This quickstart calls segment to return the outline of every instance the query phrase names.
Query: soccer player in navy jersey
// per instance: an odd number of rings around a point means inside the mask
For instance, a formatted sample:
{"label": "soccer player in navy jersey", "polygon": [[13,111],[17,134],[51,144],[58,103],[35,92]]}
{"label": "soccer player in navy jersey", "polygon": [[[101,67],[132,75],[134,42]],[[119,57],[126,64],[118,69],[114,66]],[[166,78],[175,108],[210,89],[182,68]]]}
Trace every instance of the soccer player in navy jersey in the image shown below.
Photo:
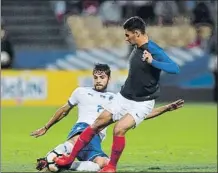
{"label": "soccer player in navy jersey", "polygon": [[89,143],[93,137],[109,125],[116,122],[113,132],[113,142],[110,160],[108,163],[100,172],[116,172],[117,163],[125,147],[125,135],[127,131],[138,126],[154,108],[155,100],[159,95],[160,90],[159,85],[160,73],[163,71],[174,74],[179,74],[179,68],[177,64],[171,60],[161,47],[151,40],[150,41],[145,29],[145,22],[139,16],[128,18],[123,25],[125,32],[126,41],[135,46],[129,57],[129,69],[128,76],[121,90],[113,100],[109,104],[103,105],[104,110],[95,121],[92,125],[88,126],[79,137],[70,155],[66,156],[64,155],[55,159],[56,163],[61,166],[71,164],[75,159],[80,150],[84,148]]}

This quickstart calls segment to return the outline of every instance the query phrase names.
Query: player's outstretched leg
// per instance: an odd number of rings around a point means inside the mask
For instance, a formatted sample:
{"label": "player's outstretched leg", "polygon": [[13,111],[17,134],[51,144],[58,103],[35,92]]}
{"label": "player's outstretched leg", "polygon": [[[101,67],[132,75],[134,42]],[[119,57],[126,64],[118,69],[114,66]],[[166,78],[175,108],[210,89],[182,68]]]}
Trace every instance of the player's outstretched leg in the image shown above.
{"label": "player's outstretched leg", "polygon": [[122,153],[125,147],[125,133],[130,129],[136,125],[134,118],[129,114],[128,114],[126,115],[118,121],[114,127],[113,140],[111,155],[109,163],[102,169],[101,168],[100,172],[116,172],[116,170],[117,164]]}
{"label": "player's outstretched leg", "polygon": [[73,162],[69,169],[69,170],[76,171],[83,171],[92,172],[99,171],[100,169],[99,165],[98,164],[91,161],[77,161]]}
{"label": "player's outstretched leg", "polygon": [[78,154],[77,158],[82,161],[78,162],[73,162],[70,168],[70,170],[83,171],[89,172],[91,171],[96,172],[98,171],[106,165],[108,164],[109,160],[108,156],[107,156],[101,148],[101,139],[99,135],[95,135],[95,136],[86,147],[83,148]]}
{"label": "player's outstretched leg", "polygon": [[109,159],[107,157],[103,157],[99,156],[97,157],[92,161],[77,161],[73,162],[70,168],[68,169],[75,171],[81,171],[92,172],[96,172],[98,171],[108,163]]}
{"label": "player's outstretched leg", "polygon": [[112,114],[106,110],[104,110],[91,126],[87,127],[80,135],[69,157],[63,155],[62,157],[55,158],[55,160],[54,160],[58,165],[63,166],[71,164],[75,159],[80,150],[84,148],[92,139],[94,136],[102,130],[109,125],[113,123],[112,116]]}

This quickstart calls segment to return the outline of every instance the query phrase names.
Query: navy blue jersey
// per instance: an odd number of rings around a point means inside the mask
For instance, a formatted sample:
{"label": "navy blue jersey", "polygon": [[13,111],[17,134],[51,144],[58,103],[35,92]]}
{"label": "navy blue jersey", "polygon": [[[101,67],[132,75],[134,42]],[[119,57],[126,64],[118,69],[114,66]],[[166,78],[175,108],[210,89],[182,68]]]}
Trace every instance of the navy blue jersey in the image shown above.
{"label": "navy blue jersey", "polygon": [[[179,73],[179,68],[177,64],[168,57],[162,48],[160,48],[157,44],[152,41],[147,41],[149,42],[145,44],[140,47],[135,46],[131,53],[129,57],[129,71],[128,76],[123,86],[122,87],[120,92],[122,96],[128,99],[136,101],[142,101],[151,100],[157,98],[159,95],[159,82],[161,70],[162,70],[169,73]],[[143,54],[144,50],[147,50],[152,55],[153,59],[151,64],[149,64],[145,61],[142,61]]]}

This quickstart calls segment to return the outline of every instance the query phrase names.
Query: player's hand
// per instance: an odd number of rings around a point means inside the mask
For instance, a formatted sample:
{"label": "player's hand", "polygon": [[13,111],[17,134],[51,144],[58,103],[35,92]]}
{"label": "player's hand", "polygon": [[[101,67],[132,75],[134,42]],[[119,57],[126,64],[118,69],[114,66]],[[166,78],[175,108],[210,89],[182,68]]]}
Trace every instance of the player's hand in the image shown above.
{"label": "player's hand", "polygon": [[167,105],[168,108],[167,109],[168,111],[172,111],[180,108],[184,106],[184,100],[182,99],[178,99],[180,100],[176,100],[176,101],[171,103]]}
{"label": "player's hand", "polygon": [[72,164],[73,161],[69,155],[67,156],[63,154],[62,156],[58,157],[56,157],[53,159],[56,164],[60,166],[66,166]]}
{"label": "player's hand", "polygon": [[36,137],[36,138],[41,136],[45,134],[47,132],[47,128],[45,127],[43,127],[31,133],[30,136]]}
{"label": "player's hand", "polygon": [[147,63],[151,64],[153,59],[152,55],[146,50],[144,50],[143,54],[142,61],[146,61]]}

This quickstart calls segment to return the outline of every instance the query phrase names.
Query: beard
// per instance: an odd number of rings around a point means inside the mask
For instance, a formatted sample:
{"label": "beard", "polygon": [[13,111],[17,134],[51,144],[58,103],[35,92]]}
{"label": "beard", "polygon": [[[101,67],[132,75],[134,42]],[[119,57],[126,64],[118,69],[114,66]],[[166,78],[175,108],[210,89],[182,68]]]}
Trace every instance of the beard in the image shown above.
{"label": "beard", "polygon": [[[94,89],[99,92],[103,92],[107,89],[108,83],[108,81],[104,86],[102,85],[96,85],[95,84]],[[100,87],[100,88],[99,89],[99,87]]]}
{"label": "beard", "polygon": [[102,92],[106,90],[107,86],[107,85],[104,86],[100,85],[96,85],[98,86],[94,85],[96,86],[94,87],[96,91]]}

